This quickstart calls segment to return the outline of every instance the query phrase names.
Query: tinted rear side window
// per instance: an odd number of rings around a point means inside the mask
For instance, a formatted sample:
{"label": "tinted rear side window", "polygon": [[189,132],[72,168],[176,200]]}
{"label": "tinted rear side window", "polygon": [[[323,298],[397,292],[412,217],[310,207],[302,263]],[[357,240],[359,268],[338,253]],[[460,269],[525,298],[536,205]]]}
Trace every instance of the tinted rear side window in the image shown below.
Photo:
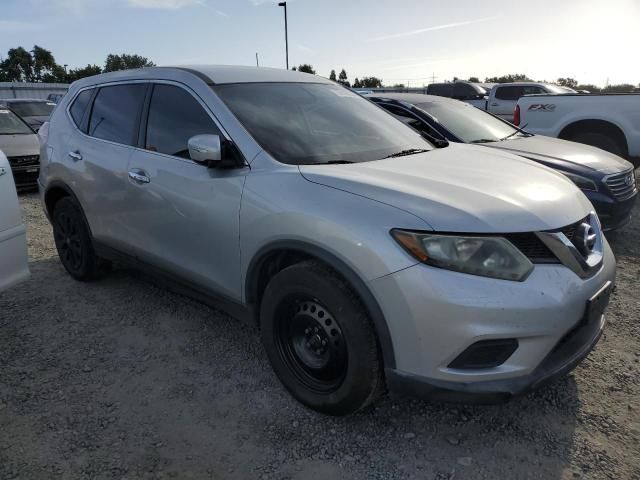
{"label": "tinted rear side window", "polygon": [[82,128],[82,120],[90,100],[93,93],[93,89],[89,89],[83,91],[76,97],[71,106],[69,110],[72,118],[75,124],[78,128]]}
{"label": "tinted rear side window", "polygon": [[448,84],[433,84],[429,85],[427,89],[427,93],[431,95],[450,97],[453,95],[453,82]]}
{"label": "tinted rear side window", "polygon": [[506,100],[516,100],[523,96],[523,86],[506,86],[504,87],[499,87],[496,89],[495,96],[497,99]]}
{"label": "tinted rear side window", "polygon": [[144,100],[147,84],[127,84],[100,88],[94,102],[91,115],[88,134],[95,137],[127,145],[135,145],[137,141],[138,128],[141,109]]}
{"label": "tinted rear side window", "polygon": [[184,89],[169,85],[155,85],[150,104],[145,145],[145,149],[183,158],[189,158],[188,145],[188,140],[193,136],[201,134],[213,134],[222,135],[211,118],[195,98]]}

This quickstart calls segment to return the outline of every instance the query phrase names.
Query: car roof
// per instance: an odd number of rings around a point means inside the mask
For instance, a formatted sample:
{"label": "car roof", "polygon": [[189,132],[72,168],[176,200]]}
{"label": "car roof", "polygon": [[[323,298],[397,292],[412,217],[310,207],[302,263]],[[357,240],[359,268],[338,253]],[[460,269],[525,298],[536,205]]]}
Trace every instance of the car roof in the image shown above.
{"label": "car roof", "polygon": [[366,98],[388,99],[406,102],[414,105],[424,103],[436,103],[449,104],[454,103],[458,104],[464,102],[446,97],[425,94],[413,93],[375,93],[377,94],[367,95]]}
{"label": "car roof", "polygon": [[171,79],[184,78],[186,72],[195,75],[208,84],[255,83],[264,83],[281,82],[337,84],[317,75],[283,69],[261,67],[218,65],[183,65],[177,66],[147,67],[139,69],[117,71],[93,76],[74,82],[75,86],[82,87],[88,85],[136,79]]}

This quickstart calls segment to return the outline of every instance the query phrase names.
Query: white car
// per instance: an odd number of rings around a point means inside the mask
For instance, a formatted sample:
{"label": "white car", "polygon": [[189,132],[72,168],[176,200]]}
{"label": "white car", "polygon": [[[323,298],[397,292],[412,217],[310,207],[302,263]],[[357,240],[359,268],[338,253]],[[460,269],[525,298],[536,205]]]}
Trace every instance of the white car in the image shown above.
{"label": "white car", "polygon": [[0,150],[0,292],[1,292],[30,277],[27,251],[26,230],[22,220],[19,204],[9,163],[5,155]]}
{"label": "white car", "polygon": [[37,180],[39,172],[39,155],[40,147],[37,134],[31,129],[27,123],[10,110],[6,109],[0,107],[0,150],[5,154],[9,161],[12,171],[17,190],[33,188],[37,188]]}
{"label": "white car", "polygon": [[640,157],[640,94],[621,94],[592,95],[570,94],[559,96],[538,95],[520,98],[515,109],[513,122],[517,125],[522,125],[527,131],[537,134],[569,140],[594,146],[623,157]]}

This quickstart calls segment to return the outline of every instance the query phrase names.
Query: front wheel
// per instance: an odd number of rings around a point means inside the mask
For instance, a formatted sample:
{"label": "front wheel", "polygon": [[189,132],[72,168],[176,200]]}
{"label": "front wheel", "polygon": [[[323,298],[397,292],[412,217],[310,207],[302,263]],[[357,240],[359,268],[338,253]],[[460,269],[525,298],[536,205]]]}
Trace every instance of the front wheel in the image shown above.
{"label": "front wheel", "polygon": [[375,334],[365,310],[358,299],[343,279],[319,262],[307,261],[286,268],[274,276],[265,290],[261,307],[261,336],[274,371],[291,394],[302,403],[319,412],[335,415],[349,414],[363,408],[378,397],[384,386],[381,363]]}

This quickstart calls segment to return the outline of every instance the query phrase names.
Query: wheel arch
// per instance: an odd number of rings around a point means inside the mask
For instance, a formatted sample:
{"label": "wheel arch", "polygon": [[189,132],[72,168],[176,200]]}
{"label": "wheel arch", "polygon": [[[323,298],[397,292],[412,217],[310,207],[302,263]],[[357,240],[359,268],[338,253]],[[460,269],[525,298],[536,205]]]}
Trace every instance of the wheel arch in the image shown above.
{"label": "wheel arch", "polygon": [[263,292],[270,278],[280,271],[288,266],[301,261],[313,259],[321,261],[345,279],[358,296],[372,321],[377,338],[385,369],[395,368],[395,357],[390,333],[382,311],[377,301],[366,284],[354,270],[342,260],[332,253],[316,245],[301,241],[277,241],[262,248],[255,254],[248,267],[244,284],[246,303],[253,309],[255,322],[259,323],[259,307]]}
{"label": "wheel arch", "polygon": [[629,148],[627,139],[623,129],[613,122],[609,120],[595,118],[593,119],[585,119],[573,121],[564,126],[558,135],[558,138],[569,140],[576,134],[589,132],[605,134],[620,142],[620,144],[626,154],[628,154]]}
{"label": "wheel arch", "polygon": [[90,233],[91,233],[91,227],[87,219],[81,203],[76,195],[69,185],[61,181],[52,181],[47,186],[43,198],[45,211],[49,219],[52,220],[55,206],[62,198],[68,197],[72,199],[78,206],[82,215],[82,217]]}

